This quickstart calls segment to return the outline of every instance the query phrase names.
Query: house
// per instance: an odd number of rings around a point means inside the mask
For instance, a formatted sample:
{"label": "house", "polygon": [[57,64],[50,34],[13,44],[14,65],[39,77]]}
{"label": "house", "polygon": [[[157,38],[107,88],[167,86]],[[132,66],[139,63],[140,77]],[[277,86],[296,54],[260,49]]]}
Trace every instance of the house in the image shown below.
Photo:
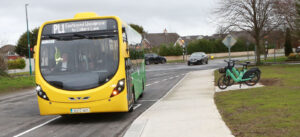
{"label": "house", "polygon": [[199,35],[195,35],[191,36],[185,36],[179,37],[175,43],[174,42],[174,47],[177,43],[178,44],[181,46],[185,45],[186,46],[191,42],[196,40],[203,39],[203,36]]}
{"label": "house", "polygon": [[15,52],[15,50],[16,46],[10,45],[6,45],[0,48],[0,54],[4,56],[9,60],[11,60],[16,59],[21,57]]}
{"label": "house", "polygon": [[163,44],[173,44],[177,41],[180,36],[176,33],[168,33],[166,30],[162,33],[150,33],[144,34],[144,43],[146,43],[146,47],[151,48],[158,47]]}

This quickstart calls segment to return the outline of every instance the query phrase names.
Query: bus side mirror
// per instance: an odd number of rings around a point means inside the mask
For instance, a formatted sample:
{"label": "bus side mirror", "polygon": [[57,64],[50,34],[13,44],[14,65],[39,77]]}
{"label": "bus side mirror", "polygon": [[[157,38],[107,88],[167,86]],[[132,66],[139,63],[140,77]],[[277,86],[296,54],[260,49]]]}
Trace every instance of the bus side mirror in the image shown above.
{"label": "bus side mirror", "polygon": [[122,27],[122,30],[123,42],[128,43],[128,41],[125,27]]}

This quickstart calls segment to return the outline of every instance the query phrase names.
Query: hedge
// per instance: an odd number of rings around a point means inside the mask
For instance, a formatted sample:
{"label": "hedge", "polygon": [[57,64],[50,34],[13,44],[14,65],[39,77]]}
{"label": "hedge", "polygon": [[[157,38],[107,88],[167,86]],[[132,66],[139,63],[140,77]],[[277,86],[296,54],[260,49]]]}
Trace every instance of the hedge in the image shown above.
{"label": "hedge", "polygon": [[[188,54],[190,54],[194,52],[198,52],[213,53],[217,53],[228,52],[228,48],[224,45],[220,39],[214,40],[201,39],[192,42],[188,44],[187,49]],[[247,51],[247,49],[246,42],[242,40],[238,39],[237,42],[231,49],[232,52]],[[254,49],[254,44],[252,43],[250,44],[249,45],[249,51],[253,51]]]}
{"label": "hedge", "polygon": [[26,65],[25,60],[20,58],[19,59],[13,60],[8,61],[7,64],[8,65],[8,69],[24,69]]}

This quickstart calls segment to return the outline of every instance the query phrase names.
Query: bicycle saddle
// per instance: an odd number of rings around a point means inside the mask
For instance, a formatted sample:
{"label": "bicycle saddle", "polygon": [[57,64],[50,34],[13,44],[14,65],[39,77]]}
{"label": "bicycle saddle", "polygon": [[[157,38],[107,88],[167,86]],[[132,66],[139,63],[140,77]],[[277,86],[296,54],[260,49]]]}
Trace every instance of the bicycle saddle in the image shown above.
{"label": "bicycle saddle", "polygon": [[251,62],[247,61],[244,63],[239,64],[245,66],[246,66],[250,64],[250,63]]}

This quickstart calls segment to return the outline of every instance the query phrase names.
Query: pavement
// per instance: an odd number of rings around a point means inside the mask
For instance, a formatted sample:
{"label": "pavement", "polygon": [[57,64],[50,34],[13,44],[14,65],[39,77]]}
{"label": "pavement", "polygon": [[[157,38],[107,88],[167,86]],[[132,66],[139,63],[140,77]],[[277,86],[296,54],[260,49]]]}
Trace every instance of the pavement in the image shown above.
{"label": "pavement", "polygon": [[161,99],[138,117],[132,124],[123,137],[233,137],[230,130],[225,124],[222,119],[217,109],[213,99],[215,91],[214,87],[214,83],[213,70],[204,70],[200,71],[196,71],[188,73],[184,78],[180,81]]}

